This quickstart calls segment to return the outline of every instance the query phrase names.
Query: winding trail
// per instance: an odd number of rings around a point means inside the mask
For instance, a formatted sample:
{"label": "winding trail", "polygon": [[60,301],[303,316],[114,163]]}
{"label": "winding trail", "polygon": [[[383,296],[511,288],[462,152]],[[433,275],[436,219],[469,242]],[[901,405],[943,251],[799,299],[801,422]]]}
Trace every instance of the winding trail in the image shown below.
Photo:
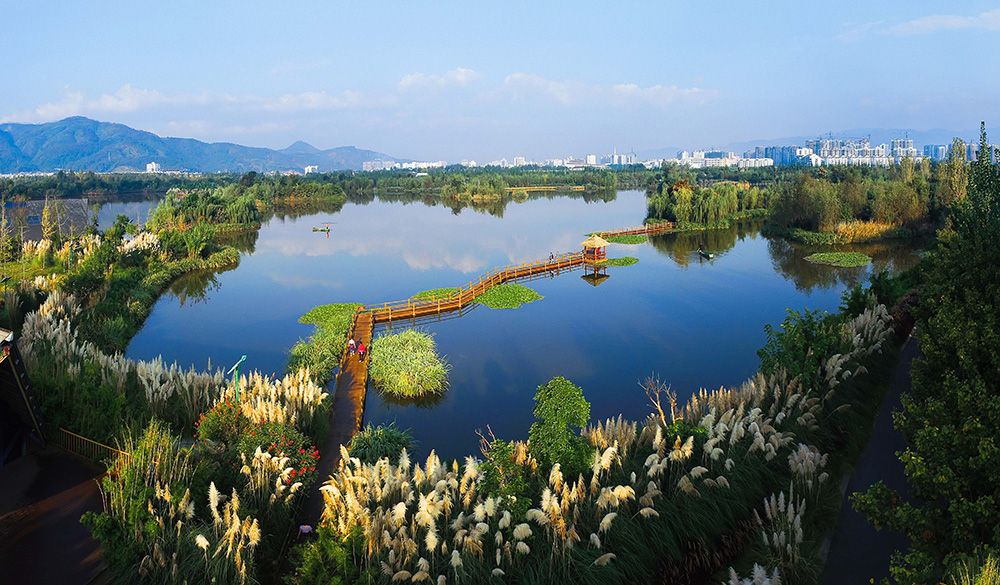
{"label": "winding trail", "polygon": [[903,465],[895,453],[906,449],[906,440],[893,428],[892,411],[901,410],[901,395],[910,390],[911,382],[910,374],[912,361],[921,355],[916,340],[911,334],[902,348],[900,359],[894,370],[888,394],[877,415],[873,432],[868,444],[847,484],[837,524],[826,561],[821,585],[840,585],[878,582],[889,576],[890,557],[895,550],[905,550],[909,542],[905,535],[886,529],[876,530],[866,517],[853,509],[848,498],[851,493],[867,490],[869,486],[881,480],[890,488],[898,491],[903,498],[907,498],[908,490]]}

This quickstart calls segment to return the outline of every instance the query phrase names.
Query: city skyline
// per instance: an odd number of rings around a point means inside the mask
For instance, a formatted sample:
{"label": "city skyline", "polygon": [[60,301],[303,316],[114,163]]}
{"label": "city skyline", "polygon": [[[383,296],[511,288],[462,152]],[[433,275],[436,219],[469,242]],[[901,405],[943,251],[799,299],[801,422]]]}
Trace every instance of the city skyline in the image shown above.
{"label": "city skyline", "polygon": [[850,1],[831,6],[703,6],[677,3],[622,7],[593,3],[540,7],[520,2],[484,8],[465,4],[277,7],[258,3],[178,4],[121,11],[107,1],[85,6],[40,4],[0,7],[6,22],[25,23],[5,31],[10,54],[0,68],[8,86],[0,97],[0,121],[38,124],[74,115],[121,123],[158,134],[281,149],[300,139],[321,148],[351,145],[417,160],[494,160],[519,156],[534,159],[607,152],[616,144],[619,152],[730,143],[782,136],[817,135],[829,129],[871,127],[970,129],[983,119],[993,126],[1000,83],[977,58],[1000,33],[1000,10],[995,3],[971,2],[943,11],[938,3],[919,1],[894,6]]}

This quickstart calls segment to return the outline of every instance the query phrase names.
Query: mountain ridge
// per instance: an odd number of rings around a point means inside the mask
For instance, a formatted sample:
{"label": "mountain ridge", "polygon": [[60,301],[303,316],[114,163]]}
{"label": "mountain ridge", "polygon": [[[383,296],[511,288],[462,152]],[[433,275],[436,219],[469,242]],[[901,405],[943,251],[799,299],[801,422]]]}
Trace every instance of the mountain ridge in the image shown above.
{"label": "mountain ridge", "polygon": [[77,115],[54,122],[39,124],[0,123],[0,173],[35,172],[49,172],[65,169],[105,172],[129,170],[145,170],[147,163],[157,162],[163,170],[198,172],[228,172],[300,170],[314,164],[320,172],[347,170],[361,170],[363,162],[378,159],[393,161],[397,159],[375,151],[346,146],[322,150],[300,140],[281,150],[223,142],[209,143],[190,138],[165,137],[117,123],[103,122]]}

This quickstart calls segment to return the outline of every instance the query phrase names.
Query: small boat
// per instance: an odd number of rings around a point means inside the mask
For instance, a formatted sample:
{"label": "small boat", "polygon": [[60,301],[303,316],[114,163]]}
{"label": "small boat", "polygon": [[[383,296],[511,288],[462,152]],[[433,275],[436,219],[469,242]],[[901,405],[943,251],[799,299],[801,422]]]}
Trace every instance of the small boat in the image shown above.
{"label": "small boat", "polygon": [[711,259],[715,258],[713,253],[706,252],[702,250],[699,250],[699,254],[705,258],[707,259]]}
{"label": "small boat", "polygon": [[314,232],[329,232],[331,228],[323,228],[313,227],[312,230]]}

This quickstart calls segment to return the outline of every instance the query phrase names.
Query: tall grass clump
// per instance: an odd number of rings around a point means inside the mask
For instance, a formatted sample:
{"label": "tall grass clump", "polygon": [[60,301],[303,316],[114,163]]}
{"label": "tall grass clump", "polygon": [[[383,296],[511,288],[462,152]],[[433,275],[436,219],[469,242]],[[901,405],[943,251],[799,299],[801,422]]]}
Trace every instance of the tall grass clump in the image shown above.
{"label": "tall grass clump", "polygon": [[524,304],[545,298],[532,289],[523,285],[511,283],[498,285],[491,288],[473,299],[475,302],[494,309],[511,309],[519,307]]}
{"label": "tall grass clump", "polygon": [[369,374],[378,391],[392,396],[402,398],[417,398],[429,395],[441,394],[447,389],[448,383],[447,374],[451,367],[437,353],[433,335],[425,332],[409,329],[396,334],[381,335],[371,343]]}

